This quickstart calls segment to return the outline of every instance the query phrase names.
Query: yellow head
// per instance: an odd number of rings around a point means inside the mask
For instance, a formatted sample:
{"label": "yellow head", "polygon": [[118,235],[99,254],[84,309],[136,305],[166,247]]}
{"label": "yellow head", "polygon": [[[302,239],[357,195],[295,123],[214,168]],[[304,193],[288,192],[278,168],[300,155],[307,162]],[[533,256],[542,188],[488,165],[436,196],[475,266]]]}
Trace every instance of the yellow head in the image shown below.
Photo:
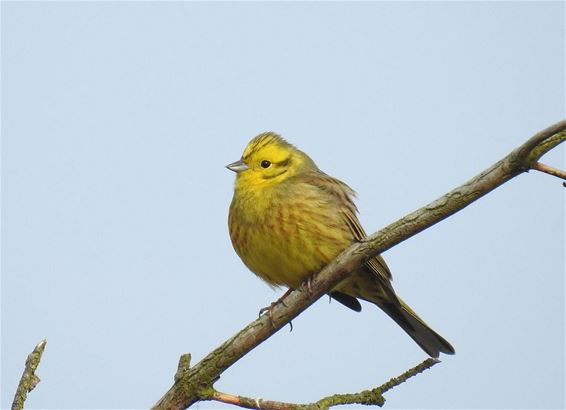
{"label": "yellow head", "polygon": [[318,168],[309,156],[286,141],[276,133],[271,132],[267,132],[258,135],[250,141],[244,151],[240,160],[226,166],[227,168],[237,173],[236,187],[252,187],[267,186],[277,184],[292,176],[304,172],[318,170]]}

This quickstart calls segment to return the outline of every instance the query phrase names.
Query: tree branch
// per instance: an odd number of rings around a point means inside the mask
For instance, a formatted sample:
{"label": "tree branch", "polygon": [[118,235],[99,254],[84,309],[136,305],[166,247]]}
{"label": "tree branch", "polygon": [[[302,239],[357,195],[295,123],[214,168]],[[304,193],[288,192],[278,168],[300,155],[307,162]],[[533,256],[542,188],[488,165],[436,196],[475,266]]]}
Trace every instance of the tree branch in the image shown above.
{"label": "tree branch", "polygon": [[266,400],[260,398],[254,399],[241,396],[237,396],[211,389],[208,399],[239,406],[244,408],[262,410],[325,410],[332,406],[351,404],[376,405],[381,407],[386,402],[383,393],[404,382],[408,379],[430,368],[440,362],[436,359],[429,358],[418,365],[410,369],[401,375],[392,379],[378,387],[371,390],[367,390],[353,394],[337,394],[325,397],[313,403],[303,404],[297,404]]}
{"label": "tree branch", "polygon": [[558,169],[539,162],[535,162],[537,163],[533,164],[532,169],[538,170],[538,171],[546,173],[550,175],[555,176],[564,180],[566,180],[566,172]]}
{"label": "tree branch", "polygon": [[46,345],[46,340],[43,340],[38,343],[32,352],[28,356],[26,360],[24,371],[20,379],[11,408],[13,410],[22,410],[28,393],[32,391],[40,381],[39,377],[35,373],[36,370],[41,360],[42,355]]}
{"label": "tree branch", "polygon": [[315,276],[311,282],[308,293],[303,287],[290,293],[283,303],[276,304],[271,311],[271,320],[265,315],[254,321],[209,354],[175,381],[173,385],[155,405],[153,409],[184,409],[198,401],[205,399],[213,384],[225,370],[299,314],[342,280],[349,274],[368,260],[450,216],[516,176],[533,168],[541,156],[566,140],[566,119],[539,132],[498,162],[467,182],[436,200],[367,237],[364,241],[353,244]]}

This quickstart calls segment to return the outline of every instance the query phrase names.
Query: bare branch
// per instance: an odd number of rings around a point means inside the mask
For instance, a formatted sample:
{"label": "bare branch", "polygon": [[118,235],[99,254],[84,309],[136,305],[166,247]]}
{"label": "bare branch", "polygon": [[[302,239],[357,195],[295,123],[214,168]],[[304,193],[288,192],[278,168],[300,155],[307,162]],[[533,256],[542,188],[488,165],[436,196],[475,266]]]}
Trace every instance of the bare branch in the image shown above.
{"label": "bare branch", "polygon": [[39,377],[35,373],[36,370],[41,360],[42,355],[46,345],[46,340],[43,340],[38,343],[32,352],[28,356],[26,360],[24,371],[20,379],[11,408],[13,410],[20,410],[24,408],[24,404],[28,393],[32,391],[40,381]]}
{"label": "bare branch", "polygon": [[535,162],[537,163],[533,164],[532,169],[537,170],[544,173],[566,180],[566,172],[550,166],[539,162]]}
{"label": "bare branch", "polygon": [[242,396],[238,396],[213,390],[212,391],[208,400],[212,400],[234,405],[244,408],[250,409],[273,410],[295,410],[299,408],[305,409],[306,407],[297,404],[266,400],[259,398],[254,399]]}
{"label": "bare branch", "polygon": [[349,247],[312,279],[308,293],[302,287],[290,293],[283,303],[276,304],[271,311],[271,320],[265,315],[254,321],[209,354],[185,373],[155,405],[153,409],[185,409],[197,401],[205,399],[213,384],[224,371],[294,318],[367,260],[385,251],[461,210],[507,181],[533,168],[541,156],[566,140],[566,120],[563,120],[538,133],[495,164],[467,182],[436,200],[371,235],[364,240]]}
{"label": "bare branch", "polygon": [[390,379],[389,381],[374,389],[351,394],[337,394],[326,397],[313,403],[303,404],[298,404],[251,398],[233,395],[215,390],[211,389],[210,395],[207,399],[234,405],[245,408],[260,410],[325,410],[334,406],[350,404],[376,405],[381,407],[385,403],[385,399],[382,394],[403,382],[440,362],[436,359],[429,358],[418,365],[410,369],[398,377]]}

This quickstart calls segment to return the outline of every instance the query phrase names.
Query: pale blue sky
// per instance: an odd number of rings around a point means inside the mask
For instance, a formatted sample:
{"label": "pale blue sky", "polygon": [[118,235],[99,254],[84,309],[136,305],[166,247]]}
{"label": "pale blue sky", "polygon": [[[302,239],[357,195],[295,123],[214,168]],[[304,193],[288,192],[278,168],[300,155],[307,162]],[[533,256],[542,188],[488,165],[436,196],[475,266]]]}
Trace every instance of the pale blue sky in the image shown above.
{"label": "pale blue sky", "polygon": [[[434,199],[483,170],[539,130],[564,117],[564,2],[189,3],[131,2],[2,2],[2,180],[1,383],[2,409],[9,406],[27,354],[44,337],[49,342],[38,372],[43,381],[29,396],[27,408],[148,408],[171,386],[179,355],[190,351],[195,362],[257,316],[257,312],[279,296],[247,270],[230,247],[226,218],[235,176],[223,166],[239,158],[248,140],[261,131],[274,130],[311,155],[321,169],[345,181],[358,191],[361,220],[370,233]],[[388,408],[564,408],[564,191],[558,179],[532,172],[510,182],[462,212],[385,253],[398,293],[456,347],[456,355],[386,395]],[[231,393],[296,402],[311,401],[335,392],[353,392],[377,386],[426,358],[414,342],[380,311],[367,303],[359,315],[323,298],[293,322],[295,331],[282,330],[226,372],[215,386]],[[565,168],[563,146],[544,159],[546,163]],[[220,404],[200,403],[197,409],[226,408]]]}

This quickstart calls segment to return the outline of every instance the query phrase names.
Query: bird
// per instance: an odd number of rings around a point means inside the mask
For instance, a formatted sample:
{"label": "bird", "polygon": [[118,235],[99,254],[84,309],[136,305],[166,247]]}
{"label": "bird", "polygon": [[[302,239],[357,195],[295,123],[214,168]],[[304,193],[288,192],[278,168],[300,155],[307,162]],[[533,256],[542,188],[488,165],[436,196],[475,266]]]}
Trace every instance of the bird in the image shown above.
{"label": "bird", "polygon": [[[355,192],[345,183],[321,171],[310,157],[275,132],[264,132],[253,138],[245,148],[240,159],[225,167],[236,173],[233,197],[229,208],[228,223],[229,233],[235,252],[249,269],[272,287],[286,286],[288,291],[299,288],[354,242],[362,240],[367,236],[357,217],[358,210],[354,202]],[[438,358],[440,353],[455,354],[453,346],[424,322],[396,293],[392,286],[392,275],[382,256],[378,255],[350,274],[328,293],[331,298],[357,312],[361,311],[360,299],[376,305],[390,317],[432,358]]]}

